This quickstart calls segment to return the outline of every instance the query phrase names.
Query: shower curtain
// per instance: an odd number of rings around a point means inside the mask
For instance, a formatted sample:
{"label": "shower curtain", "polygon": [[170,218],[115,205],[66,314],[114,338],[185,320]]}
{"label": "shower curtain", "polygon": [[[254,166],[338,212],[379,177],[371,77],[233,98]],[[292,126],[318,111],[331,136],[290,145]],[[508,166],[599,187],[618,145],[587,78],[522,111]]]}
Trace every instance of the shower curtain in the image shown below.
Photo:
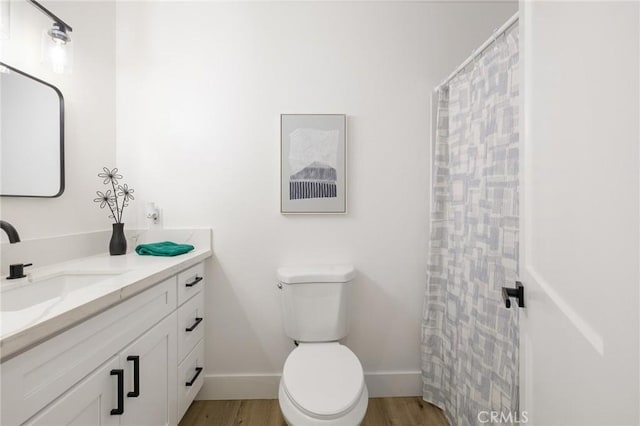
{"label": "shower curtain", "polygon": [[451,424],[460,426],[486,423],[493,411],[507,423],[507,416],[515,417],[518,407],[518,310],[516,302],[507,310],[500,294],[503,286],[514,287],[518,271],[518,110],[519,106],[518,57],[518,30],[513,28],[502,36],[466,69],[439,90],[433,168],[431,230],[424,312],[422,327],[422,362],[423,398],[443,409]]}

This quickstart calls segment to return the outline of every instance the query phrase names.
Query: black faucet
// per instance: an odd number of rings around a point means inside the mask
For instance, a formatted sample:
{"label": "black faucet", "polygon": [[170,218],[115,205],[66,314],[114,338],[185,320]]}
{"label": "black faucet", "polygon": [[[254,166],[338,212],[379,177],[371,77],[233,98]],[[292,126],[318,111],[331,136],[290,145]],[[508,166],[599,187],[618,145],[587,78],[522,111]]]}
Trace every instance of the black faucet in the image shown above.
{"label": "black faucet", "polygon": [[12,244],[20,242],[20,238],[18,233],[14,226],[12,225],[8,222],[1,220],[0,221],[0,228],[5,231],[9,239],[9,242]]}
{"label": "black faucet", "polygon": [[[9,239],[10,244],[12,244],[20,242],[20,238],[18,233],[14,226],[7,222],[0,219],[0,227],[7,235]],[[6,279],[17,279],[27,277],[24,273],[24,268],[33,265],[30,263],[28,264],[10,264],[10,274]]]}

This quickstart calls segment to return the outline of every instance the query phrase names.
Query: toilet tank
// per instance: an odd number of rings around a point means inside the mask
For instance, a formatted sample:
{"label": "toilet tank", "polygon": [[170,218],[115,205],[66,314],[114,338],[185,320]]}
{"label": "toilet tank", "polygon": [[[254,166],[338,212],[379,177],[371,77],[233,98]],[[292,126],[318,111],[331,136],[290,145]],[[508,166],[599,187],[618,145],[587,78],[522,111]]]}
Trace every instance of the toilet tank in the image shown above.
{"label": "toilet tank", "polygon": [[336,341],[348,335],[348,311],[352,282],[355,277],[355,268],[350,265],[332,265],[330,266],[282,267],[277,270],[278,284],[282,309],[284,330],[286,335],[295,340],[302,342],[319,342]]}

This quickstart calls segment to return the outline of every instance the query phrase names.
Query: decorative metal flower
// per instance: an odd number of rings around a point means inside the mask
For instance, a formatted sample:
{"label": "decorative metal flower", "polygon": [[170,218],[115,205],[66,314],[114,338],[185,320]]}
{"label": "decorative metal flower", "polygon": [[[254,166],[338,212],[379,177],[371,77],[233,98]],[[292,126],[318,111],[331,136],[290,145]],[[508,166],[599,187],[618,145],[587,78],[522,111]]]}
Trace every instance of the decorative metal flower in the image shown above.
{"label": "decorative metal flower", "polygon": [[113,168],[115,169],[110,170],[106,167],[103,167],[103,169],[104,173],[100,173],[99,172],[98,177],[104,178],[104,180],[103,184],[113,183],[115,185],[119,184],[118,183],[118,179],[122,179],[124,177],[116,172],[118,172],[118,168]]}
{"label": "decorative metal flower", "polygon": [[134,190],[133,188],[129,188],[127,184],[118,185],[118,180],[124,177],[119,173],[117,168],[110,169],[106,167],[103,167],[103,173],[99,173],[97,176],[104,179],[103,184],[108,185],[110,184],[112,189],[108,190],[104,193],[100,191],[96,191],[98,198],[94,198],[94,202],[100,203],[100,208],[108,206],[111,212],[109,218],[114,219],[114,223],[122,223],[122,217],[124,208],[129,206],[128,202],[135,199],[133,195]]}
{"label": "decorative metal flower", "polygon": [[111,190],[107,190],[106,193],[104,193],[100,191],[95,191],[99,198],[95,198],[93,201],[97,203],[100,203],[100,207],[101,209],[105,207],[107,205],[111,206],[114,202],[114,198],[111,194]]}
{"label": "decorative metal flower", "polygon": [[134,200],[136,198],[131,194],[136,191],[132,188],[128,188],[128,187],[128,184],[120,185],[118,187],[118,195],[123,197],[123,204],[130,200]]}

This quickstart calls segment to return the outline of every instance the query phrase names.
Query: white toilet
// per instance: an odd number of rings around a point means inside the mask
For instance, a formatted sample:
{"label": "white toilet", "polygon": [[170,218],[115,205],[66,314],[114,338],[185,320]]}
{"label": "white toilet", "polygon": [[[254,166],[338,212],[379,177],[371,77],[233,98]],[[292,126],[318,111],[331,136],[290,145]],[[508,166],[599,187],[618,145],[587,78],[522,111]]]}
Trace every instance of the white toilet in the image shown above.
{"label": "white toilet", "polygon": [[279,388],[279,402],[284,418],[290,426],[355,426],[361,423],[365,415],[368,403],[368,393],[361,364],[353,352],[337,341],[348,334],[348,309],[351,283],[355,276],[354,266],[280,267],[277,272],[285,333],[299,345],[290,353],[285,362]]}

